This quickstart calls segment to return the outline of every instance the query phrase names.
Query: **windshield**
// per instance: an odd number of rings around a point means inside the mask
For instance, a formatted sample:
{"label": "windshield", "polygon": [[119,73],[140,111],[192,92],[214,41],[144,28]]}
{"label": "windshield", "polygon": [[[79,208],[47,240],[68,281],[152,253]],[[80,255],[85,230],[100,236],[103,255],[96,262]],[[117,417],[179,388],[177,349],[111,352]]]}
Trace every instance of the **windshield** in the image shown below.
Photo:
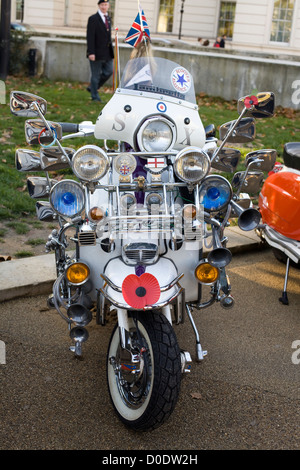
{"label": "windshield", "polygon": [[172,61],[163,58],[143,57],[142,58],[132,59],[126,65],[121,81],[120,87],[124,89],[155,93],[175,98],[189,102],[196,103],[193,79],[189,71],[180,65]]}

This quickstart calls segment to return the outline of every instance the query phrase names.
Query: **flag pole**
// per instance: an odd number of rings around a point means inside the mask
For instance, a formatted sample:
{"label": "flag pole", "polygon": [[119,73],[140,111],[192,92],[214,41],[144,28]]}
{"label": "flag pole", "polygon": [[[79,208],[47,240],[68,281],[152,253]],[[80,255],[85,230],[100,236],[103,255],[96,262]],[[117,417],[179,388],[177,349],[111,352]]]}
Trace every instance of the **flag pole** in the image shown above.
{"label": "flag pole", "polygon": [[113,79],[113,91],[115,91],[117,89],[118,85],[120,82],[120,76],[119,57],[119,53],[118,34],[118,27],[116,27],[115,30],[115,47],[114,60]]}
{"label": "flag pole", "polygon": [[138,8],[140,20],[141,28],[143,36],[143,40],[145,45],[145,48],[147,52],[147,56],[149,56],[149,53],[146,39],[145,35],[144,30],[143,20],[141,11],[140,1],[138,0]]}

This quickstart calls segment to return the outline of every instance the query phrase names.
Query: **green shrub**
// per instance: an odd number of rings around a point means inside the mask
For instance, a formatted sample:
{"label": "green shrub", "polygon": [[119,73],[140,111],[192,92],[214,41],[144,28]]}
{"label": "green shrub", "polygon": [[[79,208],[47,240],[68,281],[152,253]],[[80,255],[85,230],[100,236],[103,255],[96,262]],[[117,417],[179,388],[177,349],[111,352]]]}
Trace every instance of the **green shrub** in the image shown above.
{"label": "green shrub", "polygon": [[11,30],[10,37],[10,46],[9,69],[9,75],[17,75],[23,72],[28,70],[28,62],[29,58],[28,53],[28,47],[29,37],[28,33],[22,31],[16,30]]}

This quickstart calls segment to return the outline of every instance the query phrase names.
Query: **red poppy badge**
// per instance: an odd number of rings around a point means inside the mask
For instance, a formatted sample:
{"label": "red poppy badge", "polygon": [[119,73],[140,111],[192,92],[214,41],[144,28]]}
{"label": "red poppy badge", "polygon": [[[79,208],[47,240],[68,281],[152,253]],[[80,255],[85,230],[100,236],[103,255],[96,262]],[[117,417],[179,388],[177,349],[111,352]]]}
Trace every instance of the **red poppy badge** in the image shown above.
{"label": "red poppy badge", "polygon": [[140,277],[135,274],[131,274],[127,276],[124,280],[122,284],[122,292],[125,302],[132,307],[136,309],[143,309],[147,305],[151,305],[155,304],[158,300],[160,296],[160,287],[157,279],[152,274],[148,273],[143,273]]}
{"label": "red poppy badge", "polygon": [[254,95],[250,96],[248,96],[244,99],[244,103],[245,107],[249,109],[253,106],[258,104],[258,98]]}

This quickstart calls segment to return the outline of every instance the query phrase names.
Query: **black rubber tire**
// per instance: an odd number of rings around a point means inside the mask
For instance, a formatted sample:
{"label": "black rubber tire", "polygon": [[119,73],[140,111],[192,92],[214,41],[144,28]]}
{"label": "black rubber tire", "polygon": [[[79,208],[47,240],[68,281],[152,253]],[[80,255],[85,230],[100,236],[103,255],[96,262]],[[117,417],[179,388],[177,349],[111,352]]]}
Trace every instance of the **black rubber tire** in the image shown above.
{"label": "black rubber tire", "polygon": [[[138,327],[143,340],[142,346],[146,347],[147,361],[150,367],[144,367],[143,378],[148,384],[149,389],[143,394],[143,398],[133,409],[120,393],[123,393],[119,378],[115,373],[114,369],[109,360],[111,356],[118,357],[119,339],[119,333],[117,324],[113,331],[107,353],[107,380],[110,397],[115,410],[120,420],[127,426],[136,431],[147,431],[158,427],[167,420],[173,411],[179,397],[181,378],[181,364],[180,351],[175,333],[171,325],[163,315],[151,311],[138,313],[137,317]],[[136,328],[131,318],[132,326],[130,330],[136,339]]]}

